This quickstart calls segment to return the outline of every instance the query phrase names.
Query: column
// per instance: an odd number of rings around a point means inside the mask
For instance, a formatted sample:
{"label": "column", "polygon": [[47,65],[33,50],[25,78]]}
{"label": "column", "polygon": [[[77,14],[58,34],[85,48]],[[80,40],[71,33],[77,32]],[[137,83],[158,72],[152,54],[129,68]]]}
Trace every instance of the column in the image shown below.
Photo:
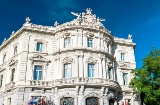
{"label": "column", "polygon": [[103,102],[103,97],[101,97],[100,100],[100,105],[104,105]]}
{"label": "column", "polygon": [[106,79],[106,70],[105,67],[106,69],[105,65],[106,67],[105,62],[105,58],[102,58],[102,61],[103,71],[102,75],[103,73],[103,78]]}
{"label": "column", "polygon": [[108,68],[108,64],[106,60],[106,71],[105,69],[106,73],[106,79],[109,79]]}
{"label": "column", "polygon": [[79,77],[83,77],[83,55],[79,55]]}
{"label": "column", "polygon": [[60,67],[59,63],[60,65],[60,58],[58,56],[57,61],[57,70],[56,68],[57,72],[56,76],[57,74],[57,79],[61,78],[60,77],[60,72],[58,72]]}
{"label": "column", "polygon": [[111,53],[111,45],[109,45],[109,53]]}
{"label": "column", "polygon": [[77,96],[77,105],[84,105],[84,101],[83,96]]}
{"label": "column", "polygon": [[87,41],[86,36],[84,34],[83,36],[83,47],[87,47],[87,43],[86,45]]}
{"label": "column", "polygon": [[102,58],[99,58],[99,78],[102,78]]}
{"label": "column", "polygon": [[75,68],[72,69],[72,73],[76,74],[73,76],[75,77],[79,77],[79,64],[78,55],[76,55],[75,58],[75,65],[72,66]]}
{"label": "column", "polygon": [[114,105],[117,105],[117,100],[115,100]]}
{"label": "column", "polygon": [[106,98],[105,96],[103,99],[103,105],[109,105],[109,101],[108,97]]}

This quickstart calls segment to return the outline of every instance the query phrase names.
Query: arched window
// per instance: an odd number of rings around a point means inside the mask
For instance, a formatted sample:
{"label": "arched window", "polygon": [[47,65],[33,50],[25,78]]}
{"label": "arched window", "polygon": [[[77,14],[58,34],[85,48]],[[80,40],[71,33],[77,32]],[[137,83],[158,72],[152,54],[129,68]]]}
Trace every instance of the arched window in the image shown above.
{"label": "arched window", "polygon": [[90,97],[86,99],[86,105],[99,105],[99,101],[97,97]]}
{"label": "arched window", "polygon": [[74,98],[70,97],[63,97],[60,101],[60,105],[74,105]]}
{"label": "arched window", "polygon": [[109,99],[109,105],[114,105],[114,100],[113,99]]}

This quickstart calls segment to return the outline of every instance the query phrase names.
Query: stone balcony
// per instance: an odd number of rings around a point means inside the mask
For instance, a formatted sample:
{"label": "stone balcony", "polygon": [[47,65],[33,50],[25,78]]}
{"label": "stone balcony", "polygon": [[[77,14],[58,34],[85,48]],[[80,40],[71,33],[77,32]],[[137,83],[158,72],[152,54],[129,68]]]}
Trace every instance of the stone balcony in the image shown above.
{"label": "stone balcony", "polygon": [[38,80],[28,80],[30,81],[26,81],[26,85],[24,86],[29,87],[33,87],[42,88],[40,87],[47,88],[51,88],[52,86],[52,81],[48,81]]}
{"label": "stone balcony", "polygon": [[117,82],[113,80],[108,79],[96,78],[80,77],[77,77],[73,78],[66,78],[58,79],[51,81],[46,81],[38,80],[40,81],[32,80],[26,81],[25,86],[26,87],[30,87],[43,88],[41,87],[46,88],[58,87],[73,86],[81,86],[79,85],[84,86],[103,86],[115,88],[119,88],[119,86],[118,82]]}
{"label": "stone balcony", "polygon": [[88,85],[93,86],[105,86],[114,88],[118,88],[119,86],[118,82],[117,82],[113,80],[108,79],[96,78],[81,77],[77,77],[79,78],[68,78],[56,79],[55,82],[54,80],[52,85],[62,87],[60,86],[64,86],[79,85],[83,85],[81,86],[86,85],[90,86]]}
{"label": "stone balcony", "polygon": [[[9,90],[14,88],[15,87],[20,87],[39,88],[48,89],[46,88],[50,89],[49,88],[51,89],[53,87],[63,87],[68,86],[66,87],[75,86],[88,86],[97,87],[101,86],[105,87],[118,88],[120,87],[118,82],[113,80],[108,79],[96,78],[80,77],[76,77],[74,78],[67,78],[57,79],[52,81],[36,80],[21,81],[21,83],[22,84],[18,84],[18,82],[14,83],[16,82],[11,82],[5,85],[5,90]],[[23,85],[22,83],[23,81],[24,83]]]}

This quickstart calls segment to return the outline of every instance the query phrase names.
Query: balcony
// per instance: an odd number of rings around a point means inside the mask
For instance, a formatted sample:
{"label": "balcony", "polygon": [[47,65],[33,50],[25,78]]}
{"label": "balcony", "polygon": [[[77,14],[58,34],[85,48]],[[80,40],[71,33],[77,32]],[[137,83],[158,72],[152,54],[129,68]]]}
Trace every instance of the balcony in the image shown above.
{"label": "balcony", "polygon": [[[31,87],[38,88],[44,88],[44,89],[55,87],[63,87],[68,86],[66,87],[73,86],[91,86],[95,87],[93,86],[97,87],[101,86],[114,88],[118,88],[120,87],[118,82],[113,80],[108,79],[96,78],[80,77],[77,77],[73,78],[66,78],[58,79],[51,81],[38,80],[34,80],[22,81],[18,84],[18,81],[16,86],[19,87],[17,86],[25,87],[29,87],[33,88]],[[12,88],[15,87],[15,83],[13,82],[10,83],[5,85],[6,88],[4,89],[8,89],[7,90]]]}
{"label": "balcony", "polygon": [[37,80],[28,80],[30,81],[26,81],[26,86],[29,87],[35,87],[39,88],[37,87],[41,88],[41,87],[45,88],[49,88],[53,85],[51,84],[52,82],[51,81],[47,81]]}
{"label": "balcony", "polygon": [[78,78],[67,78],[57,79],[54,81],[53,82],[52,87],[53,85],[58,86],[63,86],[78,85],[84,85],[99,86],[106,86],[111,87],[118,88],[119,86],[118,82],[117,82],[113,80],[108,79],[96,78],[90,78],[84,77],[80,77]]}

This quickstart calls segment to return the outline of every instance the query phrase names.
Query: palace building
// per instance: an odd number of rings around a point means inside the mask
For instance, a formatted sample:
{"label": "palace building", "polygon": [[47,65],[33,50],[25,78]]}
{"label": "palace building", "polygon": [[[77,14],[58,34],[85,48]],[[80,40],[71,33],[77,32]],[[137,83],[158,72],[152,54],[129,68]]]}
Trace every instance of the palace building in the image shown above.
{"label": "palace building", "polygon": [[62,24],[55,22],[53,26],[44,26],[31,23],[29,17],[26,18],[26,21],[18,31],[12,33],[9,38],[4,40],[0,47],[0,104],[5,105],[139,105],[139,101],[132,88],[129,88],[129,82],[133,76],[131,72],[136,66],[134,52],[136,44],[132,42],[132,35],[129,34],[126,39],[113,36],[111,32],[102,24],[103,19],[97,17],[93,14],[91,9],[87,7],[86,12],[80,13],[71,12],[76,18],[69,22]]}

